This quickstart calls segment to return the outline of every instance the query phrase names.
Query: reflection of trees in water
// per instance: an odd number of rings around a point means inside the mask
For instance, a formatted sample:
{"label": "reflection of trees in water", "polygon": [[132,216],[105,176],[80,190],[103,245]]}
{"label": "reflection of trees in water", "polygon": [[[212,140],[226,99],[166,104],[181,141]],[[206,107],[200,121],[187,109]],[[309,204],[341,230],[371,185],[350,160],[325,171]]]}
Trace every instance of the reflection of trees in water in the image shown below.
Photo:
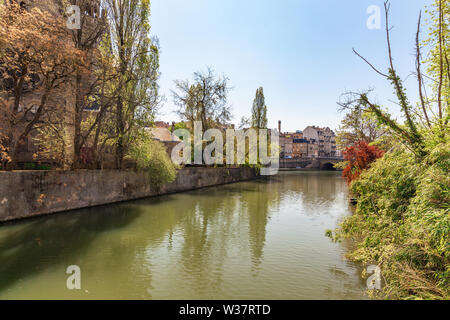
{"label": "reflection of trees in water", "polygon": [[263,260],[263,254],[266,238],[266,230],[268,222],[270,218],[270,212],[271,206],[277,205],[279,201],[279,192],[275,185],[269,181],[262,180],[256,183],[255,192],[247,193],[243,200],[246,207],[249,221],[248,223],[250,248],[252,255],[252,263],[254,268],[257,268]]}
{"label": "reflection of trees in water", "polygon": [[[152,290],[152,271],[158,264],[158,259],[154,259],[151,253],[161,248],[161,243],[167,243],[165,250],[175,253],[175,259],[197,290],[216,288],[220,288],[225,265],[230,256],[244,254],[249,248],[241,247],[246,238],[254,261],[260,261],[263,253],[270,198],[265,191],[266,185],[250,183],[202,190],[201,191],[85,210],[47,217],[4,228],[0,234],[0,292],[21,279],[37,276],[48,269],[61,268],[61,279],[65,280],[65,268],[69,265],[76,264],[80,265],[84,274],[98,274],[96,281],[108,280],[114,277],[114,283],[104,282],[100,286],[110,288],[110,293],[114,296],[118,281],[122,290],[129,293],[134,292],[134,297],[148,297]],[[174,240],[179,252],[175,252],[172,247]]]}
{"label": "reflection of trees in water", "polygon": [[[108,280],[116,274],[122,291],[136,298],[152,296],[154,272],[161,271],[161,264],[171,269],[163,270],[167,276],[175,270],[178,274],[172,279],[166,280],[176,288],[180,285],[188,285],[198,294],[220,290],[226,268],[234,267],[258,269],[264,258],[268,223],[272,212],[278,212],[285,196],[302,197],[303,205],[314,206],[318,201],[333,201],[337,193],[344,192],[345,185],[335,173],[306,174],[287,174],[251,182],[201,190],[187,193],[80,211],[79,215],[72,213],[32,221],[12,228],[15,232],[0,232],[0,291],[12,285],[18,280],[28,276],[34,276],[56,265],[83,264],[83,259],[89,258],[95,260],[88,263],[93,272],[105,272]],[[98,283],[114,292],[118,283]],[[245,264],[247,255],[249,265]],[[40,265],[34,266],[34,261]],[[94,253],[90,251],[99,249]]]}
{"label": "reflection of trees in water", "polygon": [[221,284],[224,265],[229,245],[230,234],[232,234],[235,222],[233,218],[233,214],[236,201],[234,197],[224,197],[217,191],[210,194],[206,191],[204,192],[209,194],[200,201],[196,203],[191,213],[189,213],[181,220],[180,225],[183,235],[183,243],[181,251],[180,261],[183,267],[183,271],[187,273],[188,278],[194,279],[193,283],[198,291],[207,290],[210,288],[219,288]]}
{"label": "reflection of trees in water", "polygon": [[[338,192],[344,192],[345,185],[335,173],[319,175],[306,173],[298,175],[285,176],[201,190],[174,196],[170,202],[165,197],[142,202],[142,205],[149,205],[153,212],[142,216],[137,228],[148,228],[148,230],[134,231],[136,234],[147,233],[146,244],[147,249],[156,248],[163,243],[167,244],[173,268],[185,275],[171,279],[174,288],[180,285],[179,280],[183,279],[183,285],[189,285],[191,290],[199,294],[221,290],[226,268],[230,266],[236,267],[236,261],[245,262],[245,256],[249,254],[251,270],[257,270],[264,258],[264,249],[266,242],[267,227],[271,212],[277,212],[285,194],[293,193],[294,195],[305,199],[304,204],[314,206],[318,198],[332,202]],[[245,264],[240,268],[247,268]],[[158,261],[154,261],[155,267]]]}
{"label": "reflection of trees in water", "polygon": [[[271,184],[264,182],[258,183],[252,182],[206,190],[202,191],[202,197],[194,204],[185,205],[185,215],[180,219],[178,226],[182,231],[182,245],[180,261],[187,278],[193,280],[192,284],[198,292],[209,291],[213,288],[219,290],[222,282],[226,263],[230,259],[238,259],[242,262],[242,255],[250,254],[253,267],[259,265],[262,261],[266,235],[266,228],[269,217],[269,208],[273,200],[277,198],[277,192],[269,192]],[[248,243],[248,247],[242,246],[243,243]]]}

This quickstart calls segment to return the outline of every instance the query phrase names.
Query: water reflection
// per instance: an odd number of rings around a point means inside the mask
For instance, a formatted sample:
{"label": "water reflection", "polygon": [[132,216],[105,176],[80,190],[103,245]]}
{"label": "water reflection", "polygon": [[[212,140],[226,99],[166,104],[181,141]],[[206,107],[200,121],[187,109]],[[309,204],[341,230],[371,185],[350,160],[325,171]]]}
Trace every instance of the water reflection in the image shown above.
{"label": "water reflection", "polygon": [[[333,228],[338,220],[349,213],[345,183],[336,173],[306,173],[284,173],[271,178],[180,194],[64,214],[0,228],[0,298],[19,298],[148,299],[271,299],[362,298],[364,289],[356,266],[342,260],[345,248],[332,243],[323,236],[325,228]],[[76,292],[65,289],[65,267],[73,264],[80,265],[82,272],[82,291]]]}

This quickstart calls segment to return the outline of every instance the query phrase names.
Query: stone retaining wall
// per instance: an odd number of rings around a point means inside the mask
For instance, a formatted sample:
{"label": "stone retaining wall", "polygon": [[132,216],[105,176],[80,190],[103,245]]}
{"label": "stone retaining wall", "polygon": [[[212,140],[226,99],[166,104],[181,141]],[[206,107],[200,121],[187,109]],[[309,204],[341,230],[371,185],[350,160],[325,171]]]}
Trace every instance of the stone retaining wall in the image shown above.
{"label": "stone retaining wall", "polygon": [[145,174],[130,170],[90,170],[68,171],[30,171],[0,172],[0,222],[2,222],[82,208],[119,202],[185,191],[207,187],[254,179],[257,177],[256,171],[250,168],[184,168],[178,172],[177,178],[173,183],[157,188],[151,185]]}

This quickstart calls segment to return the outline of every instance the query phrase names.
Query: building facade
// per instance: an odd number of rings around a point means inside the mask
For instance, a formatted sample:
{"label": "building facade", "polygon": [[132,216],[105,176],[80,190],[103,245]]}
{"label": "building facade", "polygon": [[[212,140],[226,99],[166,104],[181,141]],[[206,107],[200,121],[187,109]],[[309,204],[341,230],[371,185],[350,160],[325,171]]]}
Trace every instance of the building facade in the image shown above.
{"label": "building facade", "polygon": [[315,158],[319,157],[330,158],[339,158],[341,155],[336,146],[336,137],[334,131],[327,127],[326,128],[322,128],[315,126],[309,126],[302,131],[299,130],[295,132],[281,132],[281,121],[279,121],[280,141],[280,158],[291,158],[295,159],[304,158]]}

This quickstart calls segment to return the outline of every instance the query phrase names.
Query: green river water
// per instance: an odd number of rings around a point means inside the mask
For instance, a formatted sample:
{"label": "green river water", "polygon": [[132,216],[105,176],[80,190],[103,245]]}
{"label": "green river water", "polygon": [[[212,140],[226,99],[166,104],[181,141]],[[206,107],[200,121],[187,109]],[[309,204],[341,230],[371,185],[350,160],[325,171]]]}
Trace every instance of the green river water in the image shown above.
{"label": "green river water", "polygon": [[[365,280],[361,279],[360,267],[344,259],[349,243],[334,244],[324,235],[326,229],[334,229],[344,216],[351,214],[346,184],[337,172],[286,172],[274,177],[144,200],[76,211],[0,226],[0,299],[365,299]],[[72,265],[80,266],[81,273],[81,290],[68,290],[66,268]]]}

